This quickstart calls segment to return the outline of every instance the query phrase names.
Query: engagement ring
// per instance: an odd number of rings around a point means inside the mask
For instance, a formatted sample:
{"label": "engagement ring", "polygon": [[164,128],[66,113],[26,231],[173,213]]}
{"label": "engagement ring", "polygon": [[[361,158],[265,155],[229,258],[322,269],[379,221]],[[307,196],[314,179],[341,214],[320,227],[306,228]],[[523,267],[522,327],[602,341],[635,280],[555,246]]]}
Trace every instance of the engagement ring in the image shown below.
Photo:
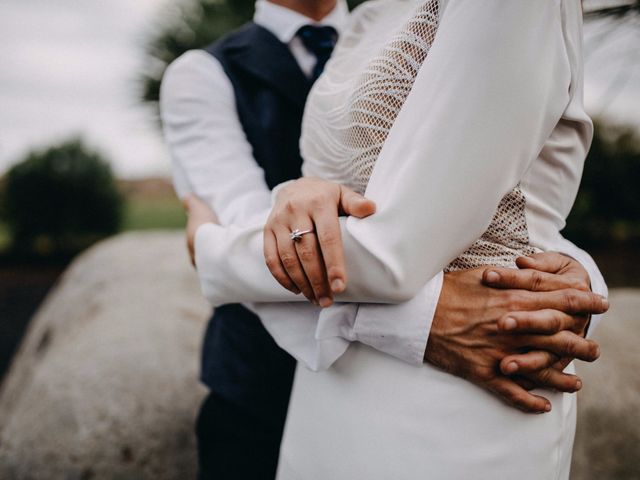
{"label": "engagement ring", "polygon": [[298,229],[294,229],[296,230],[291,231],[290,236],[291,240],[295,242],[300,241],[303,235],[310,233],[313,233],[313,229],[305,230],[306,231],[301,231]]}

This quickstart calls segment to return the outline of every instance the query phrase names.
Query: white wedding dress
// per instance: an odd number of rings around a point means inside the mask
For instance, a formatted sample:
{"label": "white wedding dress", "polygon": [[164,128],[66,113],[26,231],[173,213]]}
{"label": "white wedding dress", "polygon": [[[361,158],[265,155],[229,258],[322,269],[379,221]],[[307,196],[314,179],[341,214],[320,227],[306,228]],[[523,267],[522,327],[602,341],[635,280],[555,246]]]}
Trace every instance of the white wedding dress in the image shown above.
{"label": "white wedding dress", "polygon": [[[544,415],[526,415],[503,405],[496,397],[467,382],[431,367],[415,368],[356,343],[327,371],[318,373],[298,368],[283,445],[278,478],[282,480],[305,479],[568,479],[575,424],[575,396],[556,393],[550,395],[554,411]],[[424,61],[429,61],[429,50],[437,36],[438,21],[448,8],[440,2],[382,1],[365,6],[354,18],[326,72],[312,92],[305,115],[302,144],[305,174],[324,177],[364,192],[381,149]],[[513,261],[513,252],[530,253],[523,196],[520,186],[504,197],[496,216],[483,237],[447,268],[467,268],[485,264],[504,264]],[[566,6],[554,1],[560,20],[564,7],[573,18],[563,18],[567,41],[579,45],[579,17],[581,12],[577,0]],[[545,159],[560,164],[550,178],[572,193],[565,194],[570,201],[578,184],[564,178],[561,160]],[[579,172],[584,152],[580,141],[574,153],[572,173]],[[483,8],[495,9],[496,21],[501,22],[500,2],[482,1]],[[397,168],[402,168],[402,158],[397,158]],[[577,124],[578,134],[585,124]],[[466,141],[462,130],[460,141]],[[423,115],[431,115],[426,107]]]}
{"label": "white wedding dress", "polygon": [[[580,0],[372,0],[357,8],[326,69],[309,96],[302,132],[303,173],[350,185],[375,200],[377,214],[364,220],[350,218],[342,223],[349,275],[349,290],[337,300],[394,303],[410,301],[437,272],[489,264],[512,266],[517,255],[555,248],[575,197],[592,134],[592,124],[584,110],[582,96],[582,13]],[[568,479],[575,424],[575,396],[541,391],[553,404],[552,412],[541,415],[525,414],[505,405],[495,395],[428,365],[414,367],[356,342],[328,369],[319,373],[298,367],[282,446],[278,478],[282,480],[437,479]],[[262,259],[261,226],[229,229],[210,224],[197,233],[196,248],[198,263],[216,265],[202,282],[204,293],[212,303],[301,301],[273,281]],[[291,310],[287,325],[294,329],[296,310]]]}

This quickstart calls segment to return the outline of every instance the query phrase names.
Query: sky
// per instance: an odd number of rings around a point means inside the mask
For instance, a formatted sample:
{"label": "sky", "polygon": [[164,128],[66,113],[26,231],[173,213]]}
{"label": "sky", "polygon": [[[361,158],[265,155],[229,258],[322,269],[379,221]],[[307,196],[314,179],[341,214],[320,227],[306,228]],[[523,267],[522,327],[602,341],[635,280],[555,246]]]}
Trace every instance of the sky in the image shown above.
{"label": "sky", "polygon": [[[106,154],[117,175],[124,178],[169,175],[169,158],[151,111],[139,103],[137,78],[144,67],[144,44],[168,12],[167,5],[174,0],[0,0],[0,176],[31,149],[44,147],[77,135],[83,136],[91,146]],[[585,99],[591,114],[603,113],[617,121],[632,123],[640,128],[640,53],[634,58],[638,37],[624,31],[602,41],[596,38],[598,24],[591,24],[586,27],[587,48],[594,50],[586,62]],[[631,72],[623,89],[612,87],[612,80],[620,71]]]}

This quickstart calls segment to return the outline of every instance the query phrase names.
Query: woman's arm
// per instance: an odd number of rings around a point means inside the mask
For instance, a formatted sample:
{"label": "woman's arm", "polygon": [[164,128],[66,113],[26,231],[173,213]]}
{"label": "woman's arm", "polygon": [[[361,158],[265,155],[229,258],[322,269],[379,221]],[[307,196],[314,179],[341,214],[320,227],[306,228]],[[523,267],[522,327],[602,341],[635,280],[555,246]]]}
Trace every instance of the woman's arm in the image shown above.
{"label": "woman's arm", "polygon": [[[443,14],[435,42],[391,131],[376,165],[366,195],[377,204],[377,214],[362,220],[350,218],[341,224],[349,281],[347,290],[336,298],[340,301],[402,302],[413,298],[426,282],[481,235],[488,225],[501,198],[514,187],[540,150],[568,104],[571,74],[565,50],[560,1],[494,0],[451,0]],[[277,285],[264,264],[262,226],[246,229],[222,229],[213,225],[205,225],[197,232],[196,255],[198,264],[213,263],[215,274],[202,279],[205,293],[214,304],[232,301],[288,301],[301,299]]]}

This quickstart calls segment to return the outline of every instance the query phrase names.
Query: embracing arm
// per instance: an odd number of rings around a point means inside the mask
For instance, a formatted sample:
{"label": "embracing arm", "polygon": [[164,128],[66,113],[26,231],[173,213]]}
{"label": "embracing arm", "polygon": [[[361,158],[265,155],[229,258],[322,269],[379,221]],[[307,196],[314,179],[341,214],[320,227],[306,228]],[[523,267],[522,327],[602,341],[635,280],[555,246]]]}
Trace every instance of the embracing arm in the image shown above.
{"label": "embracing arm", "polygon": [[236,110],[233,87],[219,62],[206,51],[194,50],[184,54],[169,66],[163,78],[160,95],[160,107],[165,139],[171,155],[174,184],[178,196],[183,199],[188,194],[194,194],[212,208],[222,225],[248,225],[270,208],[271,193],[264,179],[264,173],[253,157],[252,149],[245,135]]}
{"label": "embracing arm", "polygon": [[[366,195],[377,204],[377,214],[362,220],[350,218],[343,222],[342,235],[349,278],[347,290],[337,297],[338,301],[402,302],[413,298],[428,280],[480,236],[488,225],[501,198],[514,187],[538,153],[569,102],[570,73],[563,37],[560,6],[557,1],[493,0],[451,0],[444,12],[435,42],[391,131],[375,167]],[[262,227],[224,229],[211,224],[200,227],[196,239],[197,264],[213,264],[217,275],[201,278],[207,298],[215,304],[231,301],[293,301],[303,299],[288,292],[275,281],[264,264]]]}

